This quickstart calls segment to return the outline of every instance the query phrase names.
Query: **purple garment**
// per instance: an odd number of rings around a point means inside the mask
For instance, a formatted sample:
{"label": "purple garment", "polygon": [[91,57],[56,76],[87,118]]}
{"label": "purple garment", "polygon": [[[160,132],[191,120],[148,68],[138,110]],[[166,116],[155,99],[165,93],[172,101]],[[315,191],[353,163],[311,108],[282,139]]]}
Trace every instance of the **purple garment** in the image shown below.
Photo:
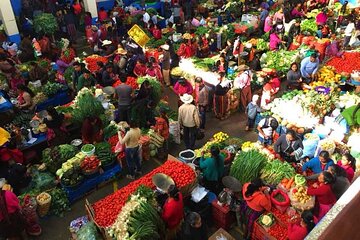
{"label": "purple garment", "polygon": [[326,55],[329,57],[333,57],[333,56],[337,57],[341,57],[342,56],[344,52],[339,50],[338,42],[335,40],[334,39],[328,47],[327,46]]}
{"label": "purple garment", "polygon": [[63,61],[59,59],[56,61],[56,63],[58,67],[58,72],[62,74],[63,74],[68,67],[72,65],[70,64],[68,64]]}

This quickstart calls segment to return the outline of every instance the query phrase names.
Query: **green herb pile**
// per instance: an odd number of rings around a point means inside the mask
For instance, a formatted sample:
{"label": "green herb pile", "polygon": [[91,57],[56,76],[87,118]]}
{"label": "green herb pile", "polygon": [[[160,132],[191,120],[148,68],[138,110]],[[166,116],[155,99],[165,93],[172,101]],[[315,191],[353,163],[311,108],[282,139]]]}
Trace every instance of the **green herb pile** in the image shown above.
{"label": "green herb pile", "polygon": [[256,150],[250,150],[248,151],[243,151],[238,153],[235,157],[230,169],[230,176],[232,176],[239,180],[242,184],[244,184],[253,180],[259,177],[260,177],[260,173],[266,164],[267,160],[266,156],[260,153]]}
{"label": "green herb pile", "polygon": [[99,116],[103,114],[105,110],[104,109],[100,101],[95,98],[93,94],[89,91],[85,91],[87,92],[80,93],[78,94],[74,108],[72,115],[72,119],[76,122],[80,123],[84,121],[85,118],[93,116]]}
{"label": "green herb pile", "polygon": [[35,16],[33,24],[34,28],[37,33],[43,33],[52,35],[53,34],[58,30],[58,26],[56,18],[50,13],[42,13],[36,16]]}
{"label": "green herb pile", "polygon": [[266,163],[265,167],[262,169],[261,173],[261,177],[264,181],[265,182],[269,184],[276,185],[280,183],[282,179],[287,178],[289,179],[295,175],[295,170],[289,163],[280,161],[281,160],[275,159],[277,160],[271,161]]}

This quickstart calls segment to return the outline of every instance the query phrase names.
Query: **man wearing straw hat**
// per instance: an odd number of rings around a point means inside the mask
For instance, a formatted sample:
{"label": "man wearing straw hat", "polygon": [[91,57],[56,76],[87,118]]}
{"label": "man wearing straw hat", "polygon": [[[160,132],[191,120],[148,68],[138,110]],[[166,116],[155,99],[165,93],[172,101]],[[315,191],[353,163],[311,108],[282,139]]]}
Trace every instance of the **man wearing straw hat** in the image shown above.
{"label": "man wearing straw hat", "polygon": [[180,95],[180,99],[184,104],[179,107],[178,112],[178,121],[179,125],[183,127],[183,133],[185,145],[187,149],[194,149],[196,136],[195,137],[196,130],[200,125],[200,120],[198,111],[195,105],[192,104],[193,100],[193,96],[189,94],[185,94],[181,96]]}

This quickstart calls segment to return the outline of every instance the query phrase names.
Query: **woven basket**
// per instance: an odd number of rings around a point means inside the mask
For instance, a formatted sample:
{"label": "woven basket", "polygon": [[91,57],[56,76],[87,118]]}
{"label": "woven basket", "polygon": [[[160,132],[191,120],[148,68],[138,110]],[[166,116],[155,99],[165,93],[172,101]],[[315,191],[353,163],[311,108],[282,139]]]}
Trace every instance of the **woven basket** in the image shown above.
{"label": "woven basket", "polygon": [[[51,204],[51,195],[45,192],[43,192],[36,197],[37,207],[37,211],[39,216],[42,217],[46,215],[49,211]],[[45,201],[41,201],[39,197],[41,196],[39,195],[47,195],[48,197],[49,198]]]}

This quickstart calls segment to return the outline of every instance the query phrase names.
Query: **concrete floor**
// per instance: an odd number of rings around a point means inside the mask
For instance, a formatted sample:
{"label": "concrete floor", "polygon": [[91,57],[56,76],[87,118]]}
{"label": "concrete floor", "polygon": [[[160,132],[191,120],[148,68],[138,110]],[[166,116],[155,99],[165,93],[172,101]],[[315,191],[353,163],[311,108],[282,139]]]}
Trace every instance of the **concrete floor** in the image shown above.
{"label": "concrete floor", "polygon": [[[114,184],[110,183],[90,193],[85,197],[74,203],[71,207],[71,211],[65,213],[63,217],[52,216],[41,219],[41,225],[43,229],[43,232],[41,236],[33,239],[50,240],[64,240],[69,239],[70,233],[68,229],[70,222],[78,217],[86,215],[84,204],[87,198],[91,204],[114,192]],[[237,112],[231,115],[228,119],[221,121],[215,118],[212,112],[207,113],[207,124],[204,139],[196,142],[196,147],[202,147],[206,141],[211,138],[214,133],[221,131],[228,133],[230,136],[239,137],[245,140],[256,141],[256,134],[253,132],[248,132],[244,131],[246,120],[245,114]],[[168,95],[170,104],[173,109],[177,109],[177,98],[170,88],[166,88],[164,94]],[[143,163],[143,173],[145,174],[149,172],[160,164],[158,161],[151,160]],[[170,145],[170,154],[176,157],[180,151],[185,149],[184,143],[178,145],[174,144]],[[115,180],[120,188],[128,184],[129,180],[124,177],[126,175],[123,174]],[[239,234],[236,229],[229,232],[237,239],[241,239]]]}

